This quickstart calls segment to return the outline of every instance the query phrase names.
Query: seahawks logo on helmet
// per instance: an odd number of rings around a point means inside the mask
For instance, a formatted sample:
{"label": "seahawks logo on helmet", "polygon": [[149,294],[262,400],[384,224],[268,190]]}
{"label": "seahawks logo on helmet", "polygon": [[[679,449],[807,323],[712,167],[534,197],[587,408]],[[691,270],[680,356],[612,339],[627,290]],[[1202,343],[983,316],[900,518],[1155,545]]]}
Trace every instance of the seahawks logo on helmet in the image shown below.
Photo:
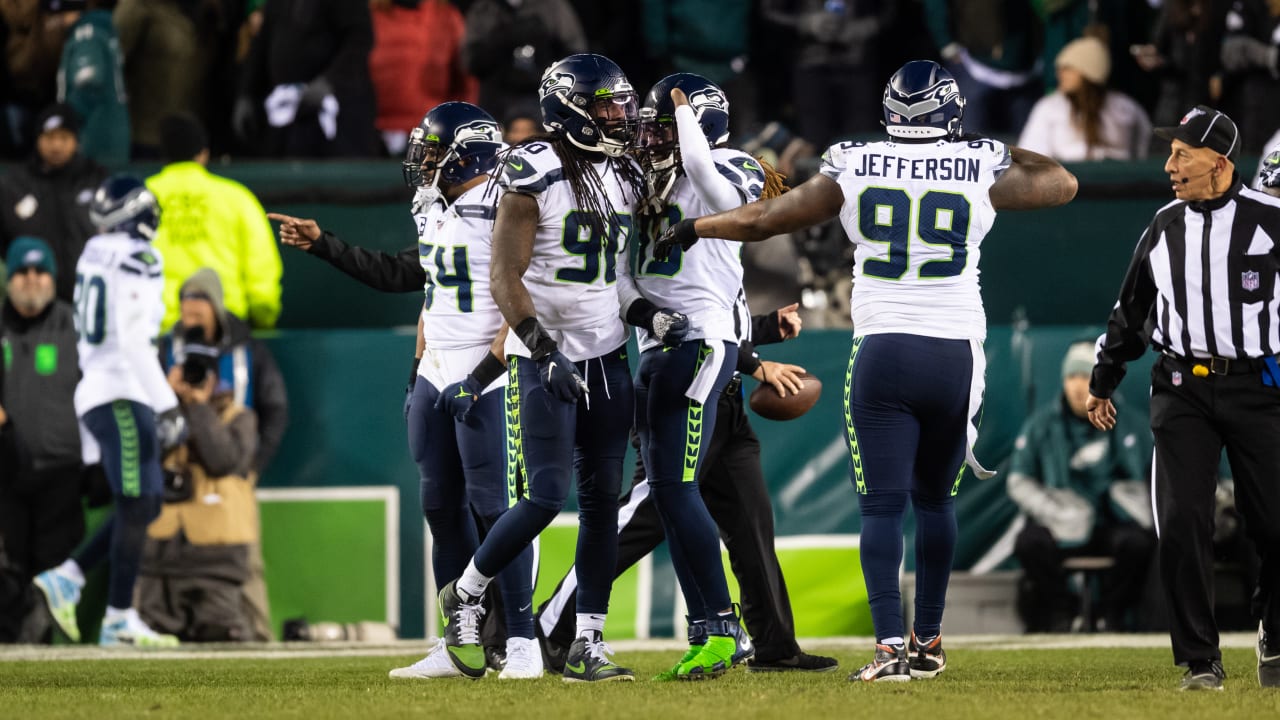
{"label": "seahawks logo on helmet", "polygon": [[1280,188],[1280,148],[1275,148],[1264,159],[1261,165],[1258,181],[1260,187],[1271,188]]}
{"label": "seahawks logo on helmet", "polygon": [[474,141],[489,143],[501,143],[500,133],[496,123],[484,120],[478,120],[458,127],[455,131],[455,146],[464,147]]}
{"label": "seahawks logo on helmet", "polygon": [[576,77],[570,73],[558,72],[552,74],[549,70],[542,80],[539,91],[540,98],[545,98],[553,94],[570,91],[576,83]]}
{"label": "seahawks logo on helmet", "polygon": [[721,91],[715,87],[707,87],[694,93],[687,99],[697,115],[701,115],[702,111],[706,109],[712,109],[728,112],[728,104],[727,100]]}
{"label": "seahawks logo on helmet", "polygon": [[932,113],[947,104],[960,97],[958,87],[954,80],[947,79],[941,81],[929,88],[908,98],[911,102],[904,102],[892,97],[885,98],[884,103],[887,109],[892,113],[908,120]]}

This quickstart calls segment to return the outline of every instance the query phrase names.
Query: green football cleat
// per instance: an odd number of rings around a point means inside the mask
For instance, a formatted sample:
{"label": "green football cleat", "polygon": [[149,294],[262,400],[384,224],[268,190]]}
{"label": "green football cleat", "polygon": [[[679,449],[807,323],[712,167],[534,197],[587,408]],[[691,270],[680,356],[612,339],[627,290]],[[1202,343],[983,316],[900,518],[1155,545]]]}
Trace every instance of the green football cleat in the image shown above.
{"label": "green football cleat", "polygon": [[591,682],[634,681],[634,674],[631,670],[618,666],[607,658],[613,652],[602,639],[600,633],[592,631],[589,638],[580,637],[574,640],[567,655],[563,677],[563,682]]}
{"label": "green football cleat", "polygon": [[456,580],[445,586],[439,593],[438,602],[444,637],[450,659],[462,674],[470,678],[482,678],[486,673],[486,653],[480,642],[480,622],[485,612],[481,600],[463,601],[456,589]]}

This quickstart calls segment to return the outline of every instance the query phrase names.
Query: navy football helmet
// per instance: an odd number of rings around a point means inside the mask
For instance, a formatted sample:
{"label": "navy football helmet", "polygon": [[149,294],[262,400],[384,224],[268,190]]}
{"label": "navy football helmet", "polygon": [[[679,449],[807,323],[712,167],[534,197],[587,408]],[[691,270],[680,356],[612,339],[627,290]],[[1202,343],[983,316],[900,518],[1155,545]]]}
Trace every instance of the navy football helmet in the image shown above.
{"label": "navy football helmet", "polygon": [[722,90],[714,83],[702,76],[690,73],[677,73],[663,78],[651,88],[640,111],[640,129],[636,145],[642,156],[653,169],[661,170],[674,165],[678,148],[674,115],[675,105],[669,94],[677,87],[685,93],[702,130],[710,145],[714,147],[727,141],[729,136],[729,104]]}
{"label": "navy football helmet", "polygon": [[581,150],[616,157],[623,155],[630,147],[638,127],[638,98],[625,74],[614,62],[603,56],[595,54],[574,54],[549,66],[543,75],[539,91],[540,105],[545,129],[562,137]]}
{"label": "navy football helmet", "polygon": [[883,98],[885,131],[891,136],[901,138],[957,138],[963,134],[961,126],[965,101],[955,80],[949,72],[933,61],[919,60],[906,63],[890,79],[886,86]]}
{"label": "navy football helmet", "polygon": [[90,203],[89,212],[90,221],[102,232],[121,232],[150,240],[154,238],[160,217],[160,210],[157,200],[140,179],[129,174],[117,174],[109,177],[98,187]]}
{"label": "navy football helmet", "polygon": [[504,147],[499,126],[492,116],[477,106],[464,102],[453,101],[443,103],[431,109],[411,132],[402,166],[405,183],[411,187],[452,187],[489,172],[495,167],[497,154]]}
{"label": "navy football helmet", "polygon": [[1261,189],[1274,191],[1280,189],[1280,147],[1277,147],[1265,156],[1260,166],[1257,185]]}

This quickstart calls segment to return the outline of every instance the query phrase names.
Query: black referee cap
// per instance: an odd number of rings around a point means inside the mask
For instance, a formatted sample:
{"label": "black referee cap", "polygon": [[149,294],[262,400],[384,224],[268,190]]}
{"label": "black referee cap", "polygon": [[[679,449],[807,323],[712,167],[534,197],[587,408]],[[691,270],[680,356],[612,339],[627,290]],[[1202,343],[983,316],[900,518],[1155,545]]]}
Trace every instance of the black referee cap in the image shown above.
{"label": "black referee cap", "polygon": [[1183,116],[1178,126],[1157,128],[1153,130],[1156,136],[1169,141],[1179,140],[1193,147],[1210,149],[1234,161],[1240,147],[1239,134],[1236,124],[1225,114],[1205,105],[1198,105]]}

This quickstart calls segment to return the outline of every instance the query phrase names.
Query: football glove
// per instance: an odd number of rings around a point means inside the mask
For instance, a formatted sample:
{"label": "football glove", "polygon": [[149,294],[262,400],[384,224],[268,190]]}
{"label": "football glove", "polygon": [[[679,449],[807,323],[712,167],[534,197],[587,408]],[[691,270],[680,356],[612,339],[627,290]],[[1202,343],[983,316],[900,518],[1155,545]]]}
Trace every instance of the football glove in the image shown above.
{"label": "football glove", "polygon": [[537,361],[541,384],[546,391],[560,401],[574,404],[588,389],[586,383],[574,364],[558,350],[554,350]]}
{"label": "football glove", "polygon": [[450,384],[442,390],[434,405],[436,411],[443,410],[451,414],[457,421],[464,422],[479,398],[484,388],[473,375],[469,375],[461,381]]}
{"label": "football glove", "polygon": [[684,219],[668,228],[655,243],[653,252],[656,259],[661,260],[666,260],[676,245],[687,251],[697,242],[699,238],[694,228],[695,219]]}
{"label": "football glove", "polygon": [[179,407],[174,407],[159,414],[155,419],[156,432],[162,455],[167,453],[180,445],[187,439],[188,429],[185,417]]}

